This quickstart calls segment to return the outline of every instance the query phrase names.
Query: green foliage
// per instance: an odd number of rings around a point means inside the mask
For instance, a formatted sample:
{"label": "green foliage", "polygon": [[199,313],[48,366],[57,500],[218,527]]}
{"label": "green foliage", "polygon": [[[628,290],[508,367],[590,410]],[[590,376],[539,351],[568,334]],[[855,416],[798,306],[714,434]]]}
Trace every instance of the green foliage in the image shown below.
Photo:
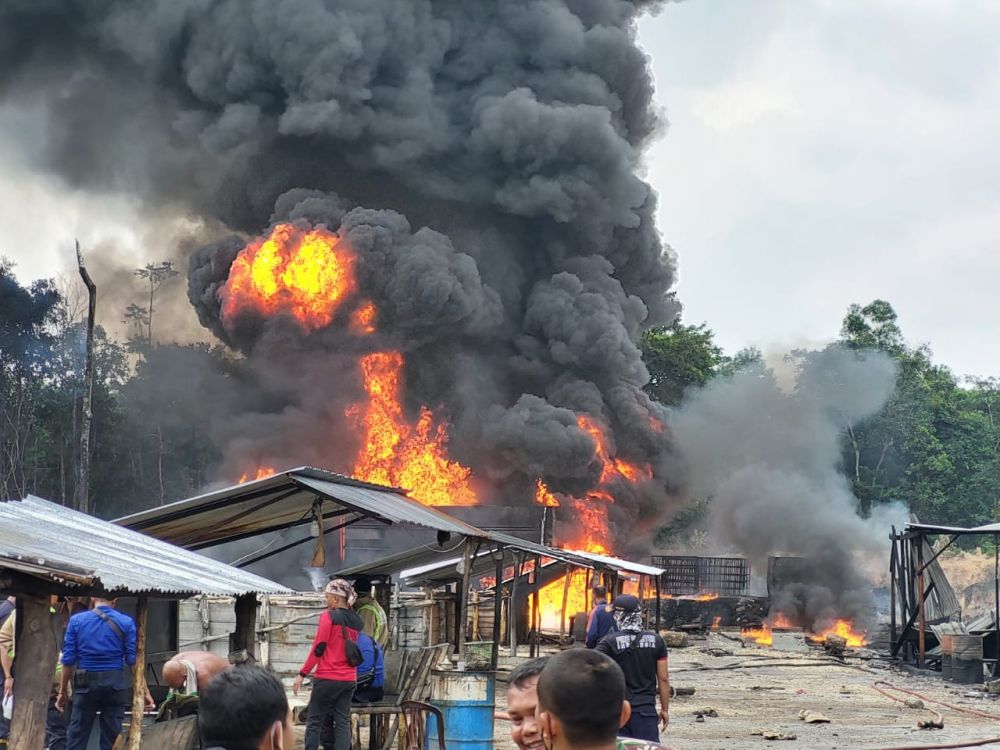
{"label": "green foliage", "polygon": [[705,325],[684,325],[678,321],[671,325],[652,328],[644,332],[641,344],[644,361],[650,374],[650,381],[646,388],[647,393],[653,398],[665,404],[675,405],[680,403],[686,389],[703,385],[716,374],[718,367],[725,361],[721,349],[714,343],[712,331]]}

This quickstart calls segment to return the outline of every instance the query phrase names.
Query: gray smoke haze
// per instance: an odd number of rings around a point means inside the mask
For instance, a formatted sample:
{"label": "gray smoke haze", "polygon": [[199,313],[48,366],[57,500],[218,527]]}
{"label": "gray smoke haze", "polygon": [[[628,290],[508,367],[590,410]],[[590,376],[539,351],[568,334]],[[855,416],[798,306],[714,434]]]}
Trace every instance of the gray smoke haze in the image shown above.
{"label": "gray smoke haze", "polygon": [[[592,439],[574,425],[573,412],[587,412],[608,426],[614,456],[653,467],[653,481],[616,486],[612,520],[631,541],[651,529],[681,479],[669,431],[658,428],[665,415],[641,390],[648,377],[636,343],[643,328],[673,319],[675,262],[654,228],[655,194],[638,175],[643,148],[658,127],[646,57],[635,43],[635,17],[657,3],[616,0],[528,0],[495,4],[421,0],[164,0],[13,0],[0,6],[0,97],[36,114],[45,138],[36,160],[77,188],[135,193],[157,208],[198,216],[235,233],[190,253],[189,297],[203,326],[248,357],[268,397],[218,415],[220,437],[233,468],[263,459],[291,464],[316,463],[349,472],[356,438],[344,429],[344,406],[360,395],[355,361],[368,350],[390,347],[406,352],[406,406],[428,405],[453,422],[451,454],[474,469],[488,501],[526,502],[539,475],[556,491],[578,492],[593,486],[600,474]],[[227,327],[219,318],[219,292],[243,243],[281,219],[324,225],[346,238],[359,259],[359,287],[379,308],[379,333],[360,341],[341,320],[305,335],[286,319],[242,319]]]}
{"label": "gray smoke haze", "polygon": [[866,574],[870,564],[884,566],[890,523],[906,520],[902,508],[881,508],[870,518],[861,518],[856,511],[856,500],[841,467],[841,440],[844,430],[876,412],[893,391],[896,369],[891,359],[880,353],[860,353],[832,346],[819,352],[797,352],[792,363],[798,368],[793,390],[783,390],[770,370],[760,368],[716,381],[692,395],[669,420],[689,466],[690,494],[697,498],[711,498],[711,531],[720,541],[749,558],[754,569],[763,574],[769,555],[803,556],[806,573],[799,582],[780,591],[772,606],[804,625],[824,625],[833,617],[851,617],[865,622],[872,607],[872,585]]}

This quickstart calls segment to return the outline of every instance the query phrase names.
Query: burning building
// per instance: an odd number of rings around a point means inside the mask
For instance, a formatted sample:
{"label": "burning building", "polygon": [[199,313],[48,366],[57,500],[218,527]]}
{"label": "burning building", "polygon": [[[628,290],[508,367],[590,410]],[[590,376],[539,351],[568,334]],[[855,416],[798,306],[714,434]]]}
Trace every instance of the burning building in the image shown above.
{"label": "burning building", "polygon": [[[734,464],[733,438],[756,442],[757,426],[782,420],[720,413],[722,386],[673,417],[642,391],[649,377],[637,347],[642,330],[675,318],[675,259],[655,227],[656,195],[640,175],[644,149],[659,126],[646,55],[636,44],[636,18],[655,2],[556,0],[494,4],[402,0],[196,1],[67,0],[61,3],[6,2],[0,10],[4,59],[0,95],[37,115],[44,138],[30,152],[48,169],[81,190],[127,193],[153,214],[183,215],[204,235],[186,258],[188,296],[204,329],[248,361],[252,377],[233,380],[226,403],[207,403],[225,459],[218,480],[263,476],[272,468],[310,464],[401,488],[428,505],[556,508],[555,543],[599,553],[645,554],[653,532],[685,494],[715,498],[721,539],[753,556],[789,548],[787,534],[771,534],[784,503],[798,504],[802,489],[843,500],[843,488],[827,481],[831,462],[776,491],[792,458],[815,459],[798,446],[777,463]],[[828,588],[834,608],[852,606],[840,587]],[[755,524],[739,503],[747,496],[761,512]],[[832,536],[806,538],[813,548],[830,551]],[[715,414],[716,427],[701,430],[703,416]]]}

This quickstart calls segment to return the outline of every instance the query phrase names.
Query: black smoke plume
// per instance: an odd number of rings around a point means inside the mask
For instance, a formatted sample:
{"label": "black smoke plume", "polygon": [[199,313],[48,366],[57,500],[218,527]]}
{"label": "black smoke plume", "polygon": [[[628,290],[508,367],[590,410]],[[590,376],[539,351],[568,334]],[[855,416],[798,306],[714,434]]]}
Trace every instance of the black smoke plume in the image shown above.
{"label": "black smoke plume", "polygon": [[[0,96],[38,113],[46,134],[44,165],[81,189],[128,191],[156,206],[204,216],[231,228],[235,237],[203,247],[190,258],[189,295],[204,325],[251,360],[260,376],[253,403],[219,418],[220,437],[232,462],[314,463],[349,472],[355,444],[344,424],[344,405],[359,395],[355,361],[367,349],[390,346],[405,351],[407,407],[427,405],[451,421],[451,455],[474,468],[488,500],[525,503],[538,476],[558,492],[581,493],[601,475],[592,440],[575,425],[574,412],[587,412],[607,426],[613,455],[652,467],[653,481],[616,487],[612,521],[633,541],[647,532],[681,479],[663,413],[641,390],[648,377],[636,344],[642,329],[674,318],[674,260],[654,228],[655,194],[638,175],[643,148],[658,126],[647,59],[635,42],[636,15],[652,4],[613,0],[528,0],[494,3],[399,0],[9,0],[0,7]],[[359,342],[339,322],[305,335],[282,319],[246,321],[228,329],[220,320],[218,291],[243,243],[281,219],[324,225],[347,239],[360,260],[359,285],[379,308],[379,334]]]}

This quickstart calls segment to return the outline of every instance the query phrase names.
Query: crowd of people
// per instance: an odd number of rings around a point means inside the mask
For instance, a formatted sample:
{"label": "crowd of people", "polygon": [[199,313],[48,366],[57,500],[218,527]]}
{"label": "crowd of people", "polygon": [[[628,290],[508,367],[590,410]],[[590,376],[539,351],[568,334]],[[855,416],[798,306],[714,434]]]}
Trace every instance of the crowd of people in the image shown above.
{"label": "crowd of people", "polygon": [[[96,722],[100,722],[100,750],[110,750],[121,733],[133,685],[133,667],[136,660],[137,631],[134,619],[116,609],[117,601],[109,598],[59,598],[52,596],[50,612],[60,625],[52,648],[58,652],[46,718],[45,747],[49,750],[85,750]],[[328,610],[321,618],[312,649],[293,690],[298,691],[307,675],[315,669],[305,746],[313,750],[350,750],[350,703],[382,700],[384,681],[384,648],[389,636],[388,618],[382,606],[371,596],[372,579],[359,577],[353,584],[343,579],[332,579],[326,588]],[[278,679],[265,671],[243,667],[234,670],[226,659],[206,651],[185,651],[176,654],[162,666],[162,678],[169,690],[158,711],[157,719],[171,719],[197,712],[204,745],[243,750],[257,745],[256,727],[278,707],[285,707],[269,726],[275,731],[270,748],[290,748],[290,723],[284,689]],[[16,598],[9,597],[0,602],[0,669],[5,707],[10,708],[18,668]],[[0,713],[0,750],[6,749],[10,726],[7,711]],[[144,698],[146,711],[156,708],[147,688]],[[231,706],[227,699],[243,695]],[[222,693],[223,703],[211,700]]]}
{"label": "crowd of people", "polygon": [[[506,711],[500,715],[509,721],[511,739],[519,750],[658,750],[659,730],[669,724],[668,652],[660,635],[642,628],[641,604],[635,596],[622,595],[609,602],[603,587],[594,587],[595,606],[588,619],[586,646],[522,663],[509,676]],[[46,747],[50,750],[84,750],[96,719],[100,718],[101,750],[109,750],[121,731],[131,685],[131,666],[135,663],[136,631],[134,620],[117,610],[115,600],[94,598],[89,609],[81,600],[52,600],[52,612],[67,616],[46,724]],[[309,654],[292,688],[297,695],[306,679],[312,679],[305,736],[305,750],[349,750],[351,746],[350,713],[352,703],[383,699],[385,647],[390,633],[386,612],[371,595],[372,580],[333,578],[324,590],[328,610],[322,614]],[[176,654],[162,667],[163,680],[170,688],[158,714],[165,719],[197,712],[202,745],[207,750],[291,750],[293,742],[292,714],[283,683],[271,671],[251,666],[231,668],[228,661],[208,651],[189,651]],[[16,671],[16,613],[13,598],[0,602],[0,657],[5,698],[12,694]],[[6,741],[7,724],[0,719],[0,749]],[[153,701],[147,690],[147,709]]]}

